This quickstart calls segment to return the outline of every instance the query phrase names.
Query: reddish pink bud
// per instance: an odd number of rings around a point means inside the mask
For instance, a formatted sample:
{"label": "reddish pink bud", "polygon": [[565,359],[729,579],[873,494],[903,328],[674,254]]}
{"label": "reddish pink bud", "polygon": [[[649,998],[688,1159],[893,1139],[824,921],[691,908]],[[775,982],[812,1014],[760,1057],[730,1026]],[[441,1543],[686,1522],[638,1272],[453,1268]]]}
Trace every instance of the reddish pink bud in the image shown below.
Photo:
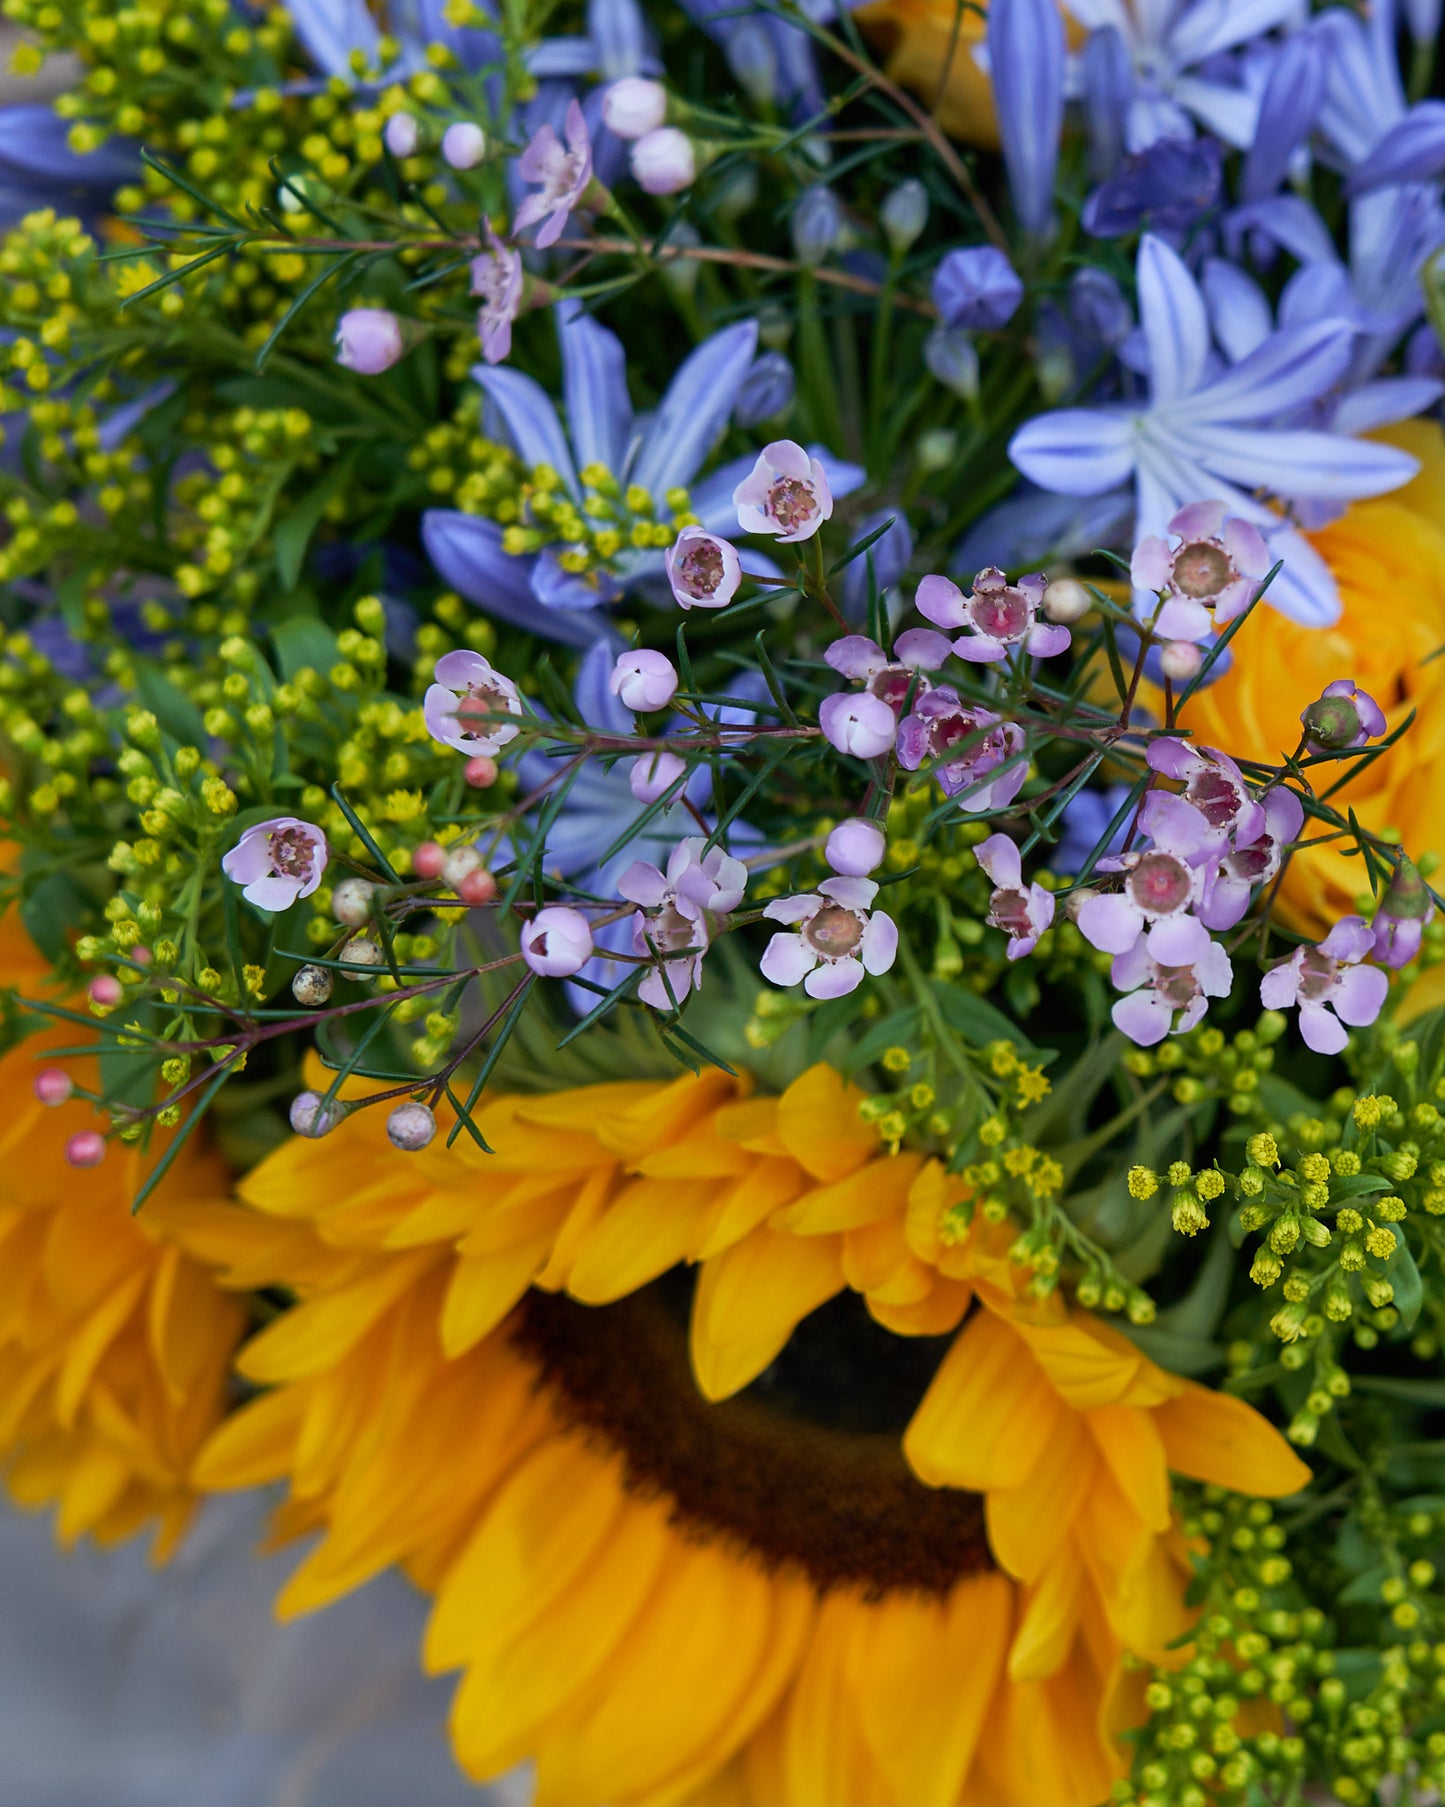
{"label": "reddish pink bud", "polygon": [[468,760],[464,768],[464,780],[471,788],[486,789],[495,784],[499,769],[495,760],[486,756],[477,756]]}
{"label": "reddish pink bud", "polygon": [[446,849],[440,844],[434,841],[427,841],[420,844],[413,850],[412,859],[413,870],[418,877],[425,880],[433,880],[440,876],[446,857]]}
{"label": "reddish pink bud", "polygon": [[104,1160],[106,1152],[106,1141],[97,1131],[83,1131],[72,1135],[66,1143],[65,1158],[69,1165],[79,1168],[89,1168],[97,1166]]}
{"label": "reddish pink bud", "polygon": [[113,1007],[121,1002],[123,997],[123,989],[118,979],[108,974],[102,974],[92,980],[88,988],[88,995],[93,1003],[106,1008]]}
{"label": "reddish pink bud", "polygon": [[457,886],[458,896],[467,904],[473,906],[484,906],[494,901],[498,893],[498,885],[492,874],[484,868],[477,868],[465,874]]}
{"label": "reddish pink bud", "polygon": [[129,958],[135,964],[143,967],[149,965],[153,958],[152,950],[143,945],[136,945],[129,950]]}
{"label": "reddish pink bud", "polygon": [[70,1076],[61,1068],[49,1067],[41,1070],[36,1076],[34,1083],[34,1094],[40,1102],[48,1107],[55,1107],[65,1103],[72,1096],[73,1082]]}

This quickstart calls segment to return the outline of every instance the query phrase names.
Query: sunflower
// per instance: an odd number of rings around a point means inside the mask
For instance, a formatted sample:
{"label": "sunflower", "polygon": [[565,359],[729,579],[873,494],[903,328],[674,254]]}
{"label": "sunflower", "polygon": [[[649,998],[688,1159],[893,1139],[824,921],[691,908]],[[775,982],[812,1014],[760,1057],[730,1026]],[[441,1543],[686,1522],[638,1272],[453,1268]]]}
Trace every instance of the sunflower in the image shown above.
{"label": "sunflower", "polygon": [[430,1669],[463,1671],[451,1718],[458,1759],[478,1779],[534,1757],[543,1807],[1089,1807],[1120,1772],[1124,1652],[1157,1657],[1185,1629],[1186,1551],[1171,1514],[1168,1468],[1264,1494],[1294,1491],[1309,1473],[1255,1412],[1166,1374],[1101,1322],[1023,1289],[1007,1257],[1008,1225],[953,1232],[958,1183],[921,1155],[884,1152],[839,1075],[819,1066],[771,1099],[722,1074],[499,1099],[478,1115],[490,1155],[466,1140],[402,1158],[388,1148],[380,1112],[355,1112],[324,1140],[288,1142],[242,1183],[242,1205],[191,1218],[187,1244],[235,1283],[289,1286],[299,1301],[248,1344],[238,1366],[263,1391],[215,1433],[195,1471],[203,1488],[290,1481],[277,1531],[322,1533],[282,1593],[283,1616],[321,1606],[394,1563],[436,1596],[424,1653]]}
{"label": "sunflower", "polygon": [[[141,1155],[116,1145],[101,1166],[79,1172],[63,1159],[68,1133],[94,1123],[88,1108],[76,1100],[53,1110],[39,1104],[32,1089],[39,1055],[74,1038],[74,1029],[36,1033],[0,1058],[0,1093],[8,1102],[0,1152],[0,1467],[14,1501],[26,1507],[58,1506],[57,1534],[67,1544],[88,1532],[110,1544],[156,1522],[156,1558],[168,1555],[184,1528],[196,1497],[187,1477],[197,1452],[222,1415],[230,1359],[244,1329],[245,1315],[168,1236],[168,1228],[193,1199],[223,1200],[229,1183],[222,1165],[190,1144],[182,1151],[140,1215],[129,1212],[141,1179]],[[0,984],[28,989],[45,980],[49,971],[13,914],[0,919]],[[93,1085],[86,1061],[66,1064],[78,1084]]]}

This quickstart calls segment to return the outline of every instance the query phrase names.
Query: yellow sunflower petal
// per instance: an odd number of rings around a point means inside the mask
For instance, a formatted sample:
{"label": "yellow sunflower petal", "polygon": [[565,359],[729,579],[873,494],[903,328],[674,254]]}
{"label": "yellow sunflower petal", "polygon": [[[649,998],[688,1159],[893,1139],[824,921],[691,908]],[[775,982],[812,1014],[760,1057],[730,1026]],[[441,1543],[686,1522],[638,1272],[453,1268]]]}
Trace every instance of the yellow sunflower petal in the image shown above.
{"label": "yellow sunflower petal", "polygon": [[1249,1494],[1278,1498],[1296,1492],[1310,1482],[1311,1471],[1276,1430],[1248,1404],[1233,1396],[1186,1383],[1178,1397],[1161,1407],[1155,1415],[1171,1469],[1181,1474]]}
{"label": "yellow sunflower petal", "polygon": [[1019,1487],[989,1491],[985,1506],[990,1544],[1002,1567],[1023,1581],[1033,1582],[1056,1557],[1092,1485],[1097,1460],[1078,1415],[1062,1412],[1032,1469]]}
{"label": "yellow sunflower petal", "polygon": [[787,1089],[778,1104],[777,1133],[789,1153],[817,1180],[833,1181],[845,1178],[870,1159],[877,1151],[877,1133],[860,1119],[857,1111],[863,1095],[830,1067],[818,1065],[808,1070]]}
{"label": "yellow sunflower petal", "polygon": [[400,1255],[375,1267],[354,1283],[297,1306],[268,1325],[244,1350],[237,1364],[241,1372],[254,1381],[274,1383],[320,1373],[352,1349],[374,1323],[413,1286],[436,1257],[430,1250]]}
{"label": "yellow sunflower petal", "polygon": [[604,1304],[633,1292],[688,1257],[700,1243],[715,1185],[705,1182],[682,1184],[672,1180],[639,1179],[622,1189],[580,1247],[568,1278],[568,1290],[578,1299],[591,1304]]}
{"label": "yellow sunflower petal", "polygon": [[866,1302],[869,1313],[883,1326],[899,1335],[928,1337],[947,1334],[961,1323],[973,1296],[972,1289],[967,1283],[949,1280],[937,1280],[928,1296],[913,1304],[894,1305],[871,1295]]}
{"label": "yellow sunflower petal", "polygon": [[1084,1583],[1083,1572],[1077,1564],[1065,1561],[1050,1564],[1033,1587],[1027,1590],[1018,1629],[1008,1654],[1008,1675],[1015,1681],[1038,1680],[1055,1672],[1068,1658],[1079,1627]]}
{"label": "yellow sunflower petal", "polygon": [[702,1394],[711,1401],[726,1398],[748,1384],[778,1355],[799,1321],[844,1287],[839,1242],[834,1238],[791,1238],[763,1227],[702,1267],[693,1304],[690,1339],[693,1370]]}
{"label": "yellow sunflower petal", "polygon": [[811,1190],[771,1219],[772,1227],[801,1236],[848,1230],[902,1214],[920,1164],[918,1156],[900,1154],[895,1157],[872,1162],[843,1179]]}
{"label": "yellow sunflower petal", "polygon": [[207,1491],[223,1491],[262,1485],[286,1474],[306,1407],[305,1395],[290,1388],[259,1396],[228,1416],[206,1444],[195,1464],[194,1477],[196,1485]]}
{"label": "yellow sunflower petal", "polygon": [[904,1439],[904,1451],[915,1474],[929,1485],[963,1487],[977,1492],[1020,1486],[1034,1467],[1063,1415],[1058,1396],[1013,1330],[990,1313],[979,1313],[955,1340],[913,1416]]}
{"label": "yellow sunflower petal", "polygon": [[1169,1528],[1172,1516],[1167,1457],[1156,1414],[1127,1406],[1108,1406],[1094,1409],[1085,1415],[1088,1429],[1120,1487],[1150,1530],[1160,1534]]}

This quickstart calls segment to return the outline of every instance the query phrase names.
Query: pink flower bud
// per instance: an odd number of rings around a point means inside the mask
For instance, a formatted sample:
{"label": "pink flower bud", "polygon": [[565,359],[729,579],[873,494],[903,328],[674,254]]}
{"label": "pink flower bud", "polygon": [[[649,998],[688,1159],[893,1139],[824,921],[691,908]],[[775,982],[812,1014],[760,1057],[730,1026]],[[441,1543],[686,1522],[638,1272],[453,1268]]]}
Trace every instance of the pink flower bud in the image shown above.
{"label": "pink flower bud", "polygon": [[309,1090],[301,1093],[292,1102],[289,1112],[290,1126],[296,1134],[315,1139],[330,1133],[346,1113],[346,1108],[338,1099],[323,1107],[322,1095]]}
{"label": "pink flower bud", "polygon": [[51,1108],[64,1104],[72,1096],[73,1082],[70,1076],[60,1068],[51,1067],[40,1070],[34,1081],[34,1092],[37,1099],[44,1105]]}
{"label": "pink flower bud", "polygon": [[401,112],[392,116],[384,129],[384,138],[387,149],[398,159],[408,158],[415,153],[419,139],[419,128],[416,119],[408,113]]}
{"label": "pink flower bud", "polygon": [[667,100],[666,90],[657,81],[639,77],[627,77],[612,83],[603,94],[602,115],[604,123],[618,137],[627,140],[638,140],[662,126],[666,118]]}
{"label": "pink flower bud", "polygon": [[662,653],[641,647],[618,655],[609,680],[609,689],[630,709],[644,713],[666,707],[676,693],[679,680],[674,666]]}
{"label": "pink flower bud", "polygon": [[680,129],[665,126],[649,132],[634,144],[630,159],[633,176],[647,193],[660,196],[677,193],[691,186],[697,175],[696,153],[692,141]]}
{"label": "pink flower bud", "polygon": [[667,750],[660,750],[642,755],[633,761],[629,773],[629,782],[632,793],[639,802],[646,804],[654,803],[679,780],[687,770],[686,762],[679,756]]}
{"label": "pink flower bud", "polygon": [[487,905],[494,901],[498,894],[497,881],[490,871],[480,867],[467,873],[457,887],[458,896],[469,906],[478,907]]}
{"label": "pink flower bud", "polygon": [[398,1104],[389,1115],[386,1126],[389,1140],[399,1150],[410,1152],[418,1151],[428,1146],[435,1136],[437,1126],[433,1112],[424,1104],[414,1101]]}
{"label": "pink flower bud", "polygon": [[336,331],[337,361],[345,367],[366,375],[379,374],[398,362],[405,350],[400,321],[394,313],[386,309],[358,308],[341,315]]}
{"label": "pink flower bud", "polygon": [[1197,674],[1203,663],[1204,654],[1201,648],[1195,644],[1183,639],[1165,643],[1160,654],[1160,668],[1164,676],[1173,682],[1187,682]]}
{"label": "pink flower bud", "polygon": [[475,846],[467,844],[451,848],[447,853],[442,866],[441,877],[455,891],[467,876],[478,869],[482,865],[481,857]]}
{"label": "pink flower bud", "polygon": [[896,739],[898,724],[893,712],[886,702],[868,692],[856,693],[844,692],[825,698],[819,709],[819,722],[825,737],[838,751],[865,759],[881,756],[891,750]]}
{"label": "pink flower bud", "polygon": [[837,825],[829,835],[825,848],[825,856],[833,870],[842,876],[867,876],[882,863],[886,849],[886,837],[880,825],[868,819],[854,818]]}
{"label": "pink flower bud", "polygon": [[440,876],[446,859],[446,849],[436,841],[429,841],[419,844],[412,852],[412,868],[416,876],[424,880],[434,880]]}
{"label": "pink flower bud", "polygon": [[458,122],[447,128],[442,141],[442,157],[450,167],[457,170],[471,169],[481,162],[486,150],[486,137],[482,128],[472,122]]}
{"label": "pink flower bud", "polygon": [[570,977],[576,974],[593,955],[593,941],[590,926],[580,912],[567,906],[549,906],[544,908],[524,927],[521,937],[523,957],[528,967],[538,975],[550,977]]}
{"label": "pink flower bud", "polygon": [[473,788],[486,789],[496,784],[499,769],[495,760],[487,756],[481,755],[468,759],[463,770],[464,783]]}
{"label": "pink flower bud", "polygon": [[108,974],[102,974],[93,979],[88,986],[88,996],[93,1004],[106,1009],[114,1008],[123,1000],[123,989],[118,979]]}
{"label": "pink flower bud", "polygon": [[105,1158],[107,1146],[103,1137],[96,1131],[82,1131],[70,1136],[65,1147],[65,1161],[74,1168],[92,1168],[98,1166]]}

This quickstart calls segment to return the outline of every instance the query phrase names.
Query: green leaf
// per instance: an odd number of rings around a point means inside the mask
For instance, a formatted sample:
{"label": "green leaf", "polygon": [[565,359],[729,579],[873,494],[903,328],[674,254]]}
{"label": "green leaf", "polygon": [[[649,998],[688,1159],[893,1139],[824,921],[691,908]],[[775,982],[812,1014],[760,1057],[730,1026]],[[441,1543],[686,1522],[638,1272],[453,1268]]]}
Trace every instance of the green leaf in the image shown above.
{"label": "green leaf", "polygon": [[1393,1305],[1399,1311],[1403,1328],[1408,1332],[1413,1330],[1419,1317],[1423,1302],[1423,1283],[1418,1267],[1398,1225],[1391,1225],[1397,1240],[1395,1251],[1385,1262],[1384,1271],[1393,1288]]}
{"label": "green leaf", "polygon": [[276,523],[273,533],[273,544],[277,570],[283,589],[290,592],[296,588],[309,543],[330,501],[348,483],[357,455],[353,453],[334,463],[326,476],[303,501]]}
{"label": "green leaf", "polygon": [[1037,1051],[1015,1022],[974,992],[945,981],[938,981],[935,989],[942,1012],[947,1023],[977,1048],[994,1041],[1003,1040],[1037,1057]]}
{"label": "green leaf", "polygon": [[289,682],[300,669],[307,668],[323,673],[339,660],[339,649],[334,631],[316,616],[298,615],[275,625],[271,630],[271,640],[283,679]]}
{"label": "green leaf", "polygon": [[205,747],[207,739],[202,713],[195,703],[174,685],[155,662],[137,658],[135,662],[136,689],[143,706],[154,714],[162,730],[179,743]]}
{"label": "green leaf", "polygon": [[59,871],[51,874],[22,895],[19,906],[22,923],[33,942],[52,964],[58,962],[68,947],[72,929],[78,926],[94,906],[94,901],[70,873]]}

